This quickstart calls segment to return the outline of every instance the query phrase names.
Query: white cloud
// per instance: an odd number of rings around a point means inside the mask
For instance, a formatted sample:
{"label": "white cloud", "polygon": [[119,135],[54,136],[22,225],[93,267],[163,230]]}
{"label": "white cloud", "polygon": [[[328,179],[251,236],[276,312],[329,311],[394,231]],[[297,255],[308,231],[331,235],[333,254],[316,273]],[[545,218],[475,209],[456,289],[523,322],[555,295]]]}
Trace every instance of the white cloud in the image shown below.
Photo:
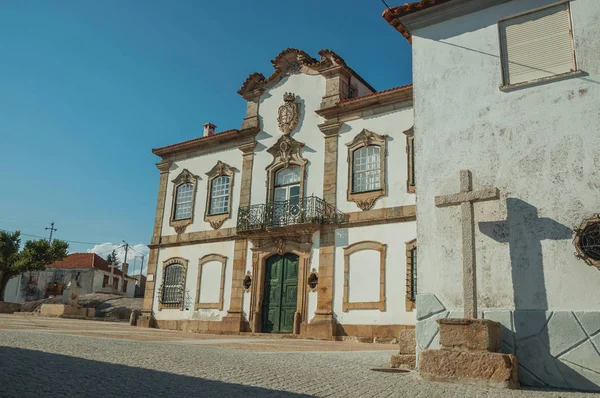
{"label": "white cloud", "polygon": [[[127,257],[127,262],[129,265],[128,275],[139,275],[142,262],[142,255],[143,257],[143,267],[142,271],[145,276],[147,273],[147,265],[149,252],[149,248],[145,245],[140,243],[141,244],[130,245]],[[88,249],[88,253],[95,253],[105,259],[114,250],[116,252],[120,262],[123,263],[125,256],[125,247],[121,244],[113,244],[108,242],[103,244],[95,245],[92,249]]]}

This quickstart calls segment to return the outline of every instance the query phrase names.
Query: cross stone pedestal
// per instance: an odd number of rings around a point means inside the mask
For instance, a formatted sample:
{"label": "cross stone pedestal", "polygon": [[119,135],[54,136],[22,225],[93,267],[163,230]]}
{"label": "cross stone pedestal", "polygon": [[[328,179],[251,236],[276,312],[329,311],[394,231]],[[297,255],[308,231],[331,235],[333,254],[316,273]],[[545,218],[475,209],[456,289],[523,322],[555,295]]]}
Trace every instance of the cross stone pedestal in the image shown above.
{"label": "cross stone pedestal", "polygon": [[501,324],[489,320],[456,318],[458,319],[441,319],[437,321],[440,327],[440,341],[441,349],[421,351],[419,359],[419,376],[426,380],[456,383],[501,388],[518,388],[518,360],[513,354],[503,354],[498,352],[501,345]]}
{"label": "cross stone pedestal", "polygon": [[501,345],[501,327],[499,323],[488,320],[477,319],[476,258],[475,254],[474,221],[473,203],[483,201],[500,199],[498,188],[489,188],[473,191],[471,172],[463,169],[460,173],[460,192],[453,194],[435,197],[436,207],[460,206],[462,238],[464,319],[441,319],[437,321],[440,327],[440,350],[424,350],[419,355],[419,375],[422,379],[503,388],[516,388],[518,384],[518,364],[515,355],[499,353]]}

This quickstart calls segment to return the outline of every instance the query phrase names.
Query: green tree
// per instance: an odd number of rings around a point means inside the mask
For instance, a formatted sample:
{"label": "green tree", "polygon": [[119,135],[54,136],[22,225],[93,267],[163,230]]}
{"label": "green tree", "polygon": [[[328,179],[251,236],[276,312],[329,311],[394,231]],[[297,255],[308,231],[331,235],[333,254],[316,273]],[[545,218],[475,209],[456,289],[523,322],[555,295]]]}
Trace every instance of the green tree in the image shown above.
{"label": "green tree", "polygon": [[112,253],[109,254],[106,259],[108,263],[113,265],[118,266],[120,263],[120,261],[117,254],[115,250],[113,250]]}
{"label": "green tree", "polygon": [[56,261],[61,260],[67,256],[68,243],[60,240],[55,240],[51,243],[47,240],[43,239],[35,241],[27,240],[22,250],[20,250],[21,244],[20,232],[18,231],[11,233],[0,231],[0,301],[4,301],[4,293],[9,280],[13,277],[27,271],[44,270],[46,266]]}

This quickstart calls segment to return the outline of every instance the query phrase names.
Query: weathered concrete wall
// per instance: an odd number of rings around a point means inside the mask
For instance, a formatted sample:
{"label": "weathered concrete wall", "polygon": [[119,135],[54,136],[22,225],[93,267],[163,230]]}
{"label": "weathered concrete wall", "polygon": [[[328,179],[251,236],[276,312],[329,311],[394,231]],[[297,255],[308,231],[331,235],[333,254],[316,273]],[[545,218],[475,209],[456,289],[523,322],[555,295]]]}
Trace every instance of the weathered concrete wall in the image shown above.
{"label": "weathered concrete wall", "polygon": [[0,302],[0,313],[6,313],[10,314],[15,312],[19,312],[21,308],[21,304],[20,303],[10,302]]}
{"label": "weathered concrete wall", "polygon": [[[94,287],[94,269],[47,269],[43,271],[34,271],[26,272],[19,276],[12,278],[7,286],[7,292],[6,301],[21,302],[40,300],[48,297],[48,285],[53,283],[62,284],[65,288],[72,279],[77,279],[79,294],[86,294],[95,292]],[[37,283],[30,283],[30,276],[33,274],[37,275]]]}
{"label": "weathered concrete wall", "polygon": [[[513,331],[523,382],[589,389],[600,384],[600,365],[598,328],[584,325],[584,318],[596,325],[600,319],[600,271],[575,258],[570,229],[600,210],[597,199],[600,186],[600,137],[598,133],[600,90],[599,33],[600,3],[594,0],[571,1],[575,47],[578,65],[584,76],[506,92],[499,91],[502,81],[497,21],[503,18],[556,1],[552,0],[521,0],[510,2],[459,18],[413,31],[415,114],[418,253],[419,293],[434,293],[443,309],[430,313],[428,307],[418,309],[429,316],[420,316],[418,321],[434,324],[433,318],[462,308],[462,266],[460,208],[435,208],[433,196],[457,192],[459,188],[459,169],[472,170],[474,188],[499,187],[502,200],[475,204],[477,279],[480,310],[495,314],[501,309],[509,310],[507,329]],[[431,347],[430,336],[423,335],[422,328],[431,327],[423,323],[420,328],[420,348]],[[521,336],[536,336],[520,344]],[[540,355],[533,355],[532,347],[539,347]]]}

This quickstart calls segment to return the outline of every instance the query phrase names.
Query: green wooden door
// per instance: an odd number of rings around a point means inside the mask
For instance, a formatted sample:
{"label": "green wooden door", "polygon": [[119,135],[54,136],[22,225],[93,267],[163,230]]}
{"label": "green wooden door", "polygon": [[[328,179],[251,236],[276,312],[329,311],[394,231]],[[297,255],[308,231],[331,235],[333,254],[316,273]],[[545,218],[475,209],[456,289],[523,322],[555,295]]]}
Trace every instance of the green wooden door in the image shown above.
{"label": "green wooden door", "polygon": [[271,256],[267,261],[266,268],[264,294],[262,312],[262,332],[269,333],[292,333],[297,302],[298,268],[298,256],[288,253],[282,256],[278,255]]}

